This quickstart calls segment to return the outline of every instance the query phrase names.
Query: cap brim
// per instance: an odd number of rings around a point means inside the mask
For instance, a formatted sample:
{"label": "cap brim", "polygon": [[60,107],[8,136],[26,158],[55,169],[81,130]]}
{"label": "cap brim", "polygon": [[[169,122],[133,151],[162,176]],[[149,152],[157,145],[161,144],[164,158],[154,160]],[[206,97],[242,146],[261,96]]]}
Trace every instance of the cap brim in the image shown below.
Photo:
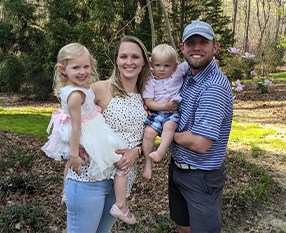
{"label": "cap brim", "polygon": [[202,36],[207,39],[209,40],[213,40],[214,38],[214,37],[206,33],[200,32],[194,32],[196,33],[192,33],[181,42],[183,43],[189,38],[194,35],[198,35]]}

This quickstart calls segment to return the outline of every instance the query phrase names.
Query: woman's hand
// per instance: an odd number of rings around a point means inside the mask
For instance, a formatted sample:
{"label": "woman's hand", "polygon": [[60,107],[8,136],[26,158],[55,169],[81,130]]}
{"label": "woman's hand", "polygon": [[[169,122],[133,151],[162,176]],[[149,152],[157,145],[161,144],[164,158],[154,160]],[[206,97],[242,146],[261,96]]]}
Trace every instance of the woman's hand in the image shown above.
{"label": "woman's hand", "polygon": [[118,154],[122,154],[122,158],[116,163],[115,164],[116,167],[121,170],[126,171],[122,174],[125,175],[130,171],[134,164],[137,159],[139,158],[138,149],[137,147],[134,148],[130,149],[126,149],[115,151]]}

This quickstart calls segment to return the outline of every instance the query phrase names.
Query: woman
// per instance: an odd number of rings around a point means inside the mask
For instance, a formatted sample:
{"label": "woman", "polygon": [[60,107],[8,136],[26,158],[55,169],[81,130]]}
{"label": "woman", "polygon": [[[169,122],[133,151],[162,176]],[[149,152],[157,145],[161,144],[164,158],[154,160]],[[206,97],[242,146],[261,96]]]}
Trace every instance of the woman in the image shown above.
{"label": "woman", "polygon": [[[117,151],[118,154],[122,154],[122,158],[114,165],[119,169],[124,170],[126,175],[128,172],[128,195],[129,195],[137,170],[136,161],[138,158],[141,150],[140,146],[143,138],[144,122],[147,117],[147,112],[144,110],[142,96],[144,86],[150,70],[147,50],[143,44],[137,37],[127,36],[122,38],[115,52],[115,66],[112,76],[109,80],[97,82],[91,85],[95,95],[95,103],[102,108],[102,113],[105,118],[107,124],[126,141],[128,149]],[[82,165],[82,174],[80,177],[70,169],[67,175],[65,188],[66,198],[68,226],[68,232],[82,232],[86,233],[93,232],[110,232],[116,220],[109,212],[112,206],[115,202],[115,197],[112,177],[113,173],[103,181],[88,180],[85,175],[87,167]]]}

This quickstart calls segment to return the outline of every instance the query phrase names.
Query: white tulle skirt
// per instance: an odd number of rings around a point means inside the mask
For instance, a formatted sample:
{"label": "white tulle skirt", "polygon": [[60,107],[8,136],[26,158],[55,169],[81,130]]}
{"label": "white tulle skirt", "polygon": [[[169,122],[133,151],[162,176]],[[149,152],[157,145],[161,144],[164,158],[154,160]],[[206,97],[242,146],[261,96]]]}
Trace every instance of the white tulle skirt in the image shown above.
{"label": "white tulle skirt", "polygon": [[[126,149],[126,143],[120,136],[115,134],[108,124],[106,124],[102,114],[98,113],[98,115],[93,119],[89,121],[85,122],[81,124],[81,131],[80,144],[86,151],[89,154],[90,162],[88,170],[88,175],[90,179],[102,180],[108,175],[112,173],[113,169],[115,168],[114,164],[120,160],[121,156],[115,153],[116,150],[122,149]],[[58,161],[62,158],[69,159],[70,149],[70,138],[72,126],[70,122],[61,124],[57,133],[57,136],[55,148],[53,151],[48,150],[49,145],[51,136],[48,137],[49,141],[41,148],[46,154],[48,156]]]}

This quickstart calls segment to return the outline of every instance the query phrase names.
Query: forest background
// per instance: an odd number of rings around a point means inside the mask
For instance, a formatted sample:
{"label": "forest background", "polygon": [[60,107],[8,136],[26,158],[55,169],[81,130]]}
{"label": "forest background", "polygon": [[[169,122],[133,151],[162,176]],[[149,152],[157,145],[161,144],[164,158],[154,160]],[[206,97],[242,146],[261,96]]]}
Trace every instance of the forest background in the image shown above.
{"label": "forest background", "polygon": [[[0,91],[18,93],[42,100],[48,99],[51,95],[54,66],[59,49],[70,42],[79,42],[86,46],[93,54],[98,62],[98,71],[102,80],[110,76],[113,69],[113,51],[120,38],[126,35],[133,35],[141,39],[150,53],[155,45],[162,43],[167,43],[175,47],[182,59],[179,47],[184,27],[194,20],[202,20],[211,24],[216,34],[217,40],[221,46],[216,56],[220,61],[220,67],[230,80],[252,79],[250,72],[254,70],[257,77],[263,78],[284,63],[286,25],[285,6],[285,0],[203,0],[199,1],[181,0],[132,0],[128,1],[118,0],[55,0],[51,1],[6,0],[0,0]],[[234,46],[245,52],[255,55],[255,59],[245,59],[231,54],[227,50]]]}
{"label": "forest background", "polygon": [[[88,47],[98,61],[98,70],[101,80],[109,77],[113,69],[113,50],[123,35],[134,35],[141,39],[150,53],[155,45],[166,42],[176,48],[182,61],[179,46],[184,27],[192,21],[198,19],[208,22],[213,26],[217,39],[221,46],[216,56],[220,61],[220,67],[231,82],[239,79],[245,87],[243,91],[235,94],[235,112],[228,152],[225,163],[228,167],[228,180],[224,192],[223,223],[223,232],[286,232],[286,201],[285,189],[286,185],[285,126],[286,107],[285,102],[286,82],[284,65],[284,73],[272,74],[276,71],[281,71],[285,60],[286,33],[285,0],[203,0],[199,1],[185,0],[131,0],[127,1],[105,0],[52,0],[46,1],[0,0],[0,177],[0,232],[66,232],[66,207],[59,204],[62,187],[64,162],[56,162],[42,155],[40,149],[46,140],[46,133],[41,139],[38,135],[28,136],[32,129],[43,133],[49,121],[52,110],[61,106],[52,94],[53,76],[57,53],[61,47],[70,42],[79,42]],[[138,174],[129,203],[130,208],[135,211],[140,223],[133,227],[125,225],[118,220],[112,232],[176,232],[174,223],[168,217],[167,174],[170,154],[166,155],[163,162],[154,165],[154,179],[148,183]],[[258,84],[268,78],[273,82],[271,88]],[[142,174],[142,163],[139,163],[139,174]]]}

